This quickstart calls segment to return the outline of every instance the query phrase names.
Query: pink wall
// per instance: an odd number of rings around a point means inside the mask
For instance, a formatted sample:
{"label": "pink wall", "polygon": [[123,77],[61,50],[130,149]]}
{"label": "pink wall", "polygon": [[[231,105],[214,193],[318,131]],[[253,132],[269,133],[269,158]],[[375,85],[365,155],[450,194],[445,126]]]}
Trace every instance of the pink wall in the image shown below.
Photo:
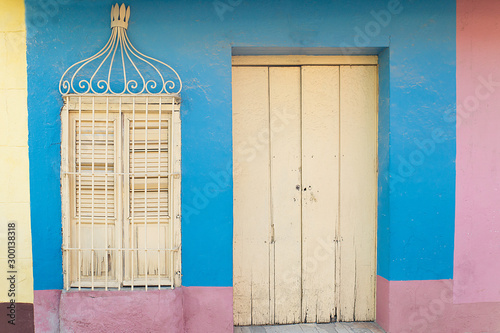
{"label": "pink wall", "polygon": [[454,289],[455,302],[500,302],[500,111],[500,46],[499,42],[500,30],[500,1],[488,0],[457,0],[457,153],[456,218],[454,272],[455,291]]}
{"label": "pink wall", "polygon": [[[453,280],[402,281],[389,281],[379,276],[377,280],[377,322],[389,333],[495,333],[500,332],[500,303],[472,303],[456,304],[453,300]],[[379,304],[385,305],[381,308]]]}
{"label": "pink wall", "polygon": [[173,290],[167,289],[163,290],[107,291],[79,291],[63,292],[56,290],[35,291],[35,326],[36,332],[56,332],[60,330],[64,332],[125,332],[212,333],[228,333],[233,331],[232,306],[232,287],[182,287]]}

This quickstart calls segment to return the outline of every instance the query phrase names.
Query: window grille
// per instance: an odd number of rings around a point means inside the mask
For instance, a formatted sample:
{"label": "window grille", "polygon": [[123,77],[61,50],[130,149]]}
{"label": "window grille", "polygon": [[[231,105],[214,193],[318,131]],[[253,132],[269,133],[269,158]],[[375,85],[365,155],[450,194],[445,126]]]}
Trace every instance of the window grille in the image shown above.
{"label": "window grille", "polygon": [[[166,64],[138,52],[130,43],[126,34],[131,9],[116,5],[112,9],[112,35],[107,45],[97,54],[70,67],[61,78],[60,88],[64,101],[62,112],[61,168],[63,223],[63,259],[65,288],[112,288],[133,287],[155,288],[179,286],[181,281],[180,252],[180,91],[182,84],[177,73]],[[173,80],[160,71],[154,62],[170,70]],[[111,76],[121,67],[123,80],[116,80]],[[136,80],[125,74],[131,68],[135,69]],[[151,67],[141,71],[139,63]],[[110,66],[102,73],[106,60]],[[115,56],[119,60],[113,65]],[[151,73],[159,75],[151,78]]]}

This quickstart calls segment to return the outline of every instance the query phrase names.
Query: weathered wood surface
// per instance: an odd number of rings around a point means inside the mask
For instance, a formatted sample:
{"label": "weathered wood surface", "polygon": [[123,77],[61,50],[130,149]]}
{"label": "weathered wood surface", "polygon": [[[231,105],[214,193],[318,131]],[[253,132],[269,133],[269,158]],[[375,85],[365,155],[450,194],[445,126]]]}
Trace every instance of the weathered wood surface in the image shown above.
{"label": "weathered wood surface", "polygon": [[247,325],[305,323],[328,323],[335,320],[350,321],[371,320],[375,319],[375,275],[376,253],[375,247],[377,184],[377,66],[238,66],[233,68],[234,246],[234,325]]}

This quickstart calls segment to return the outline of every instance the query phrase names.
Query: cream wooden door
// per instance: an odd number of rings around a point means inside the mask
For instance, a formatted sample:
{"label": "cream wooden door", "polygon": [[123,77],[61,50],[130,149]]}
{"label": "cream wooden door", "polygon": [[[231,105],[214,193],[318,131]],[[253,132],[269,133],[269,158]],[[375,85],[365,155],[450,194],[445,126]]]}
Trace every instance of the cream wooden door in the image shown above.
{"label": "cream wooden door", "polygon": [[372,65],[362,66],[233,66],[234,254],[234,325],[286,324],[306,322],[365,321],[375,319],[375,299],[376,249],[375,242],[377,186],[377,67]]}

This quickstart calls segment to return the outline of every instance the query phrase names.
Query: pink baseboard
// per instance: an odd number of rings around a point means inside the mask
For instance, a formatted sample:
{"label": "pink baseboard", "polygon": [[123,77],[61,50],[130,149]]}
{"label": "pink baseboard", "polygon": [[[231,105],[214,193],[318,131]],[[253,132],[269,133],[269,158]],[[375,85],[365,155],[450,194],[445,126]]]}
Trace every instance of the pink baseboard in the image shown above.
{"label": "pink baseboard", "polygon": [[376,298],[376,320],[379,325],[385,329],[388,330],[390,323],[389,309],[390,301],[390,297],[389,292],[390,290],[389,285],[390,287],[389,281],[377,275]]}
{"label": "pink baseboard", "polygon": [[194,287],[186,287],[183,294],[185,327],[186,332],[191,332],[196,333],[200,332],[207,333],[233,333],[233,297],[232,288]]}
{"label": "pink baseboard", "polygon": [[132,291],[96,291],[62,292],[59,312],[61,332],[179,332],[183,332],[182,301],[182,289],[174,290]]}
{"label": "pink baseboard", "polygon": [[34,312],[35,332],[48,333],[55,332],[59,332],[59,305],[61,294],[61,290],[34,290]]}
{"label": "pink baseboard", "polygon": [[453,303],[453,280],[403,281],[389,281],[378,275],[377,282],[377,322],[389,333],[496,333],[500,332],[500,303]]}
{"label": "pink baseboard", "polygon": [[[58,290],[35,291],[34,311],[36,332],[57,332],[59,329],[64,332],[157,332],[180,333],[189,332],[218,333],[233,332],[232,309],[232,287],[182,287],[174,290],[134,291],[98,291],[62,292]],[[500,303],[453,303],[453,280],[412,281],[389,281],[379,276],[377,280],[377,322],[389,333],[500,333]]]}
{"label": "pink baseboard", "polygon": [[79,291],[63,292],[56,290],[35,291],[35,326],[36,332],[114,332],[157,332],[180,333],[190,332],[221,333],[233,331],[232,308],[232,287],[181,287],[173,290],[97,291]]}

